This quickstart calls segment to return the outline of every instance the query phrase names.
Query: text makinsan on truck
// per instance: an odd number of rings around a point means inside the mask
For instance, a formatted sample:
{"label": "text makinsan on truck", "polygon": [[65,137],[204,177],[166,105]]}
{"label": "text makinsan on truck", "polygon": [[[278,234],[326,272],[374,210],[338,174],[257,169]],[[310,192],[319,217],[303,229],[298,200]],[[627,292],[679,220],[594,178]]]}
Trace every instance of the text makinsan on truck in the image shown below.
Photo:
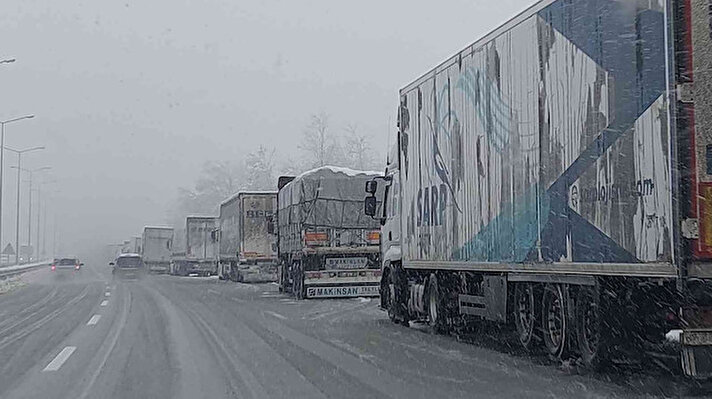
{"label": "text makinsan on truck", "polygon": [[654,349],[671,329],[681,329],[681,363],[686,376],[712,377],[712,38],[709,1],[543,0],[401,89],[396,144],[383,178],[374,180],[367,190],[387,186],[383,213],[366,200],[366,210],[382,219],[383,274],[380,299],[394,321],[427,320],[436,331],[445,332],[467,320],[513,321],[521,344],[528,350],[540,345],[553,357],[576,360],[591,368],[623,355]]}

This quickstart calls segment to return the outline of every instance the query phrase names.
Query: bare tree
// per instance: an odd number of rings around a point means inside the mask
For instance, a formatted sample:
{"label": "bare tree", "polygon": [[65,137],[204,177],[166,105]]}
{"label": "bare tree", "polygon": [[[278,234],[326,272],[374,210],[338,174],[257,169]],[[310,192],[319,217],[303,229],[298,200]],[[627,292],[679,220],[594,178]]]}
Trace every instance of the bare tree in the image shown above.
{"label": "bare tree", "polygon": [[334,152],[338,150],[338,145],[335,139],[330,135],[329,126],[328,115],[324,113],[312,115],[310,122],[306,127],[303,134],[303,140],[299,147],[305,155],[306,159],[306,163],[311,164],[312,167],[319,167],[324,166],[330,163],[335,159]]}
{"label": "bare tree", "polygon": [[257,150],[248,155],[245,164],[245,168],[247,175],[245,185],[247,189],[256,190],[264,190],[272,188],[276,186],[274,174],[274,149],[270,150],[260,144]]}
{"label": "bare tree", "polygon": [[364,170],[373,166],[374,160],[370,143],[370,137],[359,132],[356,124],[349,124],[344,129],[346,133],[344,152],[348,161],[348,166],[357,169]]}

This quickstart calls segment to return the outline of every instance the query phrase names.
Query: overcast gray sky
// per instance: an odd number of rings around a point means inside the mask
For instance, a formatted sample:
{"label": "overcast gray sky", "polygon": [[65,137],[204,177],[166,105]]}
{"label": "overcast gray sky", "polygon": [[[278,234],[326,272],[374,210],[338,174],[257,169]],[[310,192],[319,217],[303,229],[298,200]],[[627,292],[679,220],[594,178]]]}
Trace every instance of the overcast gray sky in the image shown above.
{"label": "overcast gray sky", "polygon": [[[45,145],[46,151],[25,156],[27,167],[53,166],[52,178],[61,181],[45,188],[54,192],[49,205],[59,213],[59,237],[64,252],[85,253],[89,247],[122,240],[139,233],[144,225],[162,223],[178,186],[191,186],[205,160],[239,158],[260,144],[275,148],[281,160],[294,152],[310,114],[324,111],[330,115],[332,127],[337,132],[347,123],[357,124],[361,131],[374,135],[385,147],[389,118],[393,125],[398,89],[531,4],[532,0],[359,1],[309,0],[302,1],[168,0],[135,1],[53,0],[3,0],[0,9],[0,58],[17,58],[17,63],[0,65],[0,120],[31,113],[37,118],[7,126],[6,145],[13,147]],[[15,176],[9,166],[17,161],[14,154],[6,153],[3,242],[14,241]],[[26,241],[26,225],[21,236]]]}

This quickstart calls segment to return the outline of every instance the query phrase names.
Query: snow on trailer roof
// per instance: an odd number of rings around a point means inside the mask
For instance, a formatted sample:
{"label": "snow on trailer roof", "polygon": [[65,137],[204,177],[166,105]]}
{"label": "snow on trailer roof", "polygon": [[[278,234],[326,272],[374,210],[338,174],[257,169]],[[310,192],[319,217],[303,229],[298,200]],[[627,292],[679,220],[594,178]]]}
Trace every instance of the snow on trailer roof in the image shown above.
{"label": "snow on trailer roof", "polygon": [[137,253],[122,253],[117,256],[117,258],[132,257],[141,257],[141,255]]}
{"label": "snow on trailer roof", "polygon": [[144,226],[144,230],[149,229],[162,229],[169,230],[167,229],[173,230],[174,228],[170,226]]}
{"label": "snow on trailer roof", "polygon": [[331,172],[335,174],[339,174],[340,173],[350,177],[353,177],[363,175],[371,175],[380,176],[384,174],[379,171],[368,171],[356,170],[344,167],[332,166],[328,165],[326,166],[320,167],[304,172],[297,176],[294,180],[300,180],[308,177],[312,175],[316,175],[320,173],[327,172]]}
{"label": "snow on trailer roof", "polygon": [[240,191],[235,193],[220,203],[220,207],[231,202],[235,200],[241,195],[271,195],[269,194],[276,195],[278,191],[269,191],[267,190],[263,191],[257,190],[254,190],[250,191]]}
{"label": "snow on trailer roof", "polygon": [[193,215],[186,216],[186,219],[216,219],[219,217],[215,216],[208,216],[194,215]]}

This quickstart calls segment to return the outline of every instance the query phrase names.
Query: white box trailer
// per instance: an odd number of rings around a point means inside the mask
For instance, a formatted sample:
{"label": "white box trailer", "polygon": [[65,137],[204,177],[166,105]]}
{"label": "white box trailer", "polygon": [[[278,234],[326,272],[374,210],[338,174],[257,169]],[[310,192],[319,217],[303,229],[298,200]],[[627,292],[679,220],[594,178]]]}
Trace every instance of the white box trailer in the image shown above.
{"label": "white box trailer", "polygon": [[216,274],[219,248],[218,247],[217,232],[218,226],[216,217],[202,216],[188,216],[186,219],[185,238],[185,252],[174,253],[172,257],[172,264],[170,268],[171,274],[185,275],[196,274],[207,276]]}
{"label": "white box trailer", "polygon": [[276,238],[272,226],[274,213],[276,209],[277,191],[250,191],[240,192],[221,203],[219,219],[219,239],[220,257],[218,265],[218,276],[222,279],[230,279],[236,281],[276,281],[276,263],[277,259],[276,244]]}
{"label": "white box trailer", "polygon": [[172,227],[154,226],[147,226],[143,228],[142,241],[142,259],[149,272],[160,273],[168,273],[173,247],[174,231]]}
{"label": "white box trailer", "polygon": [[541,343],[550,355],[563,358],[577,357],[590,367],[602,363],[611,351],[639,352],[659,342],[670,328],[682,329],[682,365],[687,376],[712,377],[712,38],[709,0],[634,1],[545,0],[539,2],[400,90],[397,144],[384,177],[388,191],[382,221],[383,278],[381,288],[382,303],[394,321],[426,320],[438,331],[446,331],[466,318],[514,322],[521,342],[528,350]]}
{"label": "white box trailer", "polygon": [[358,296],[378,296],[378,283],[380,279],[379,242],[379,225],[377,221],[362,214],[364,183],[381,174],[379,172],[357,171],[345,168],[327,166],[305,172],[292,180],[280,177],[278,199],[278,247],[280,262],[279,289],[293,292],[297,298],[349,297]]}

